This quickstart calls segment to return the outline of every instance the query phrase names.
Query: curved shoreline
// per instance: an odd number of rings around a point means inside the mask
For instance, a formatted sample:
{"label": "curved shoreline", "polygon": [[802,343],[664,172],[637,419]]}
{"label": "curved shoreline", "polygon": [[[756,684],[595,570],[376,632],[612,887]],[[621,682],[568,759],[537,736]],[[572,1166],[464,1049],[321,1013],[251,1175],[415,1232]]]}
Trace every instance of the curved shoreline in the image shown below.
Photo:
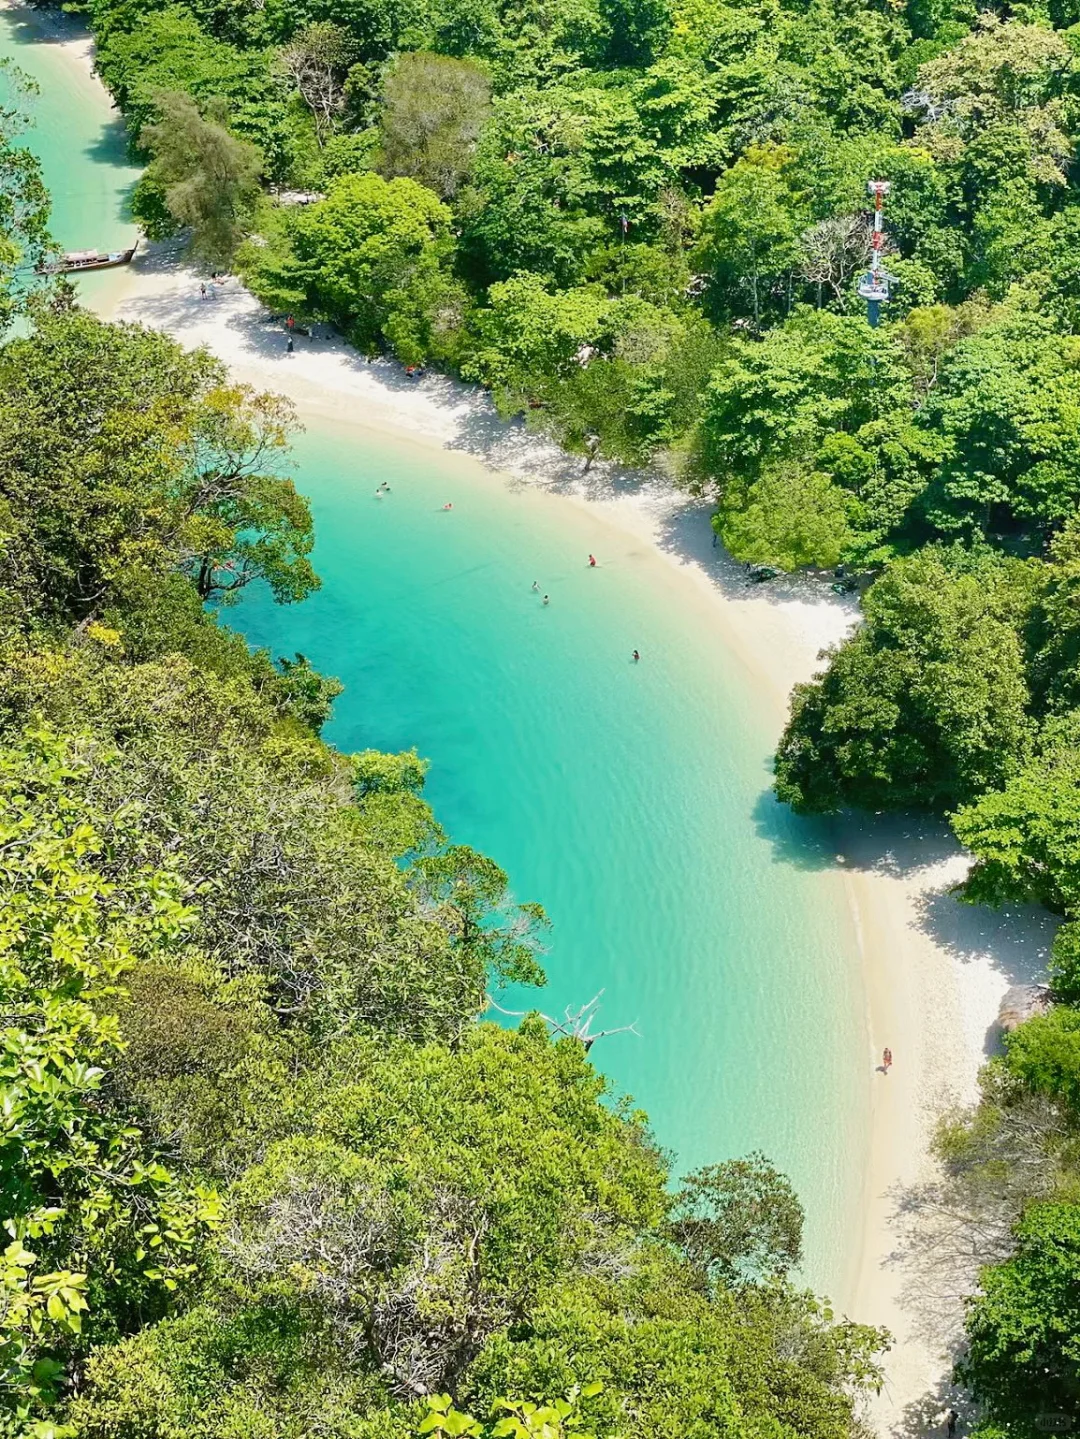
{"label": "curved shoreline", "polygon": [[[956,1295],[929,1329],[905,1290],[916,1283],[894,1215],[898,1191],[930,1175],[929,1142],[936,1116],[951,1103],[970,1102],[1000,994],[1010,983],[1040,968],[1053,926],[1047,915],[1017,909],[1002,916],[961,906],[944,892],[962,876],[967,861],[941,825],[891,818],[843,821],[836,827],[847,892],[860,947],[867,1019],[869,1069],[888,1043],[898,1060],[889,1078],[873,1073],[870,1149],[864,1171],[861,1231],[852,1243],[852,1282],[837,1304],[859,1321],[887,1326],[898,1341],[886,1364],[887,1383],[870,1416],[879,1434],[931,1433],[961,1305]],[[712,549],[707,507],[672,491],[661,479],[598,465],[584,478],[580,461],[497,417],[487,397],[441,376],[411,382],[389,361],[368,364],[340,340],[300,341],[295,355],[285,356],[281,334],[258,324],[258,304],[232,281],[217,300],[200,300],[198,278],[179,266],[168,247],[156,247],[93,293],[93,307],[109,319],[136,320],[166,331],[185,344],[206,344],[239,379],[288,394],[302,413],[417,445],[469,455],[486,465],[494,483],[534,483],[616,528],[666,562],[694,605],[742,665],[776,735],[780,734],[791,686],[816,671],[818,651],[841,638],[856,618],[853,605],[797,581],[748,591],[734,562]],[[64,19],[0,0],[0,8],[18,9],[83,72],[93,69],[90,41],[72,34]]]}

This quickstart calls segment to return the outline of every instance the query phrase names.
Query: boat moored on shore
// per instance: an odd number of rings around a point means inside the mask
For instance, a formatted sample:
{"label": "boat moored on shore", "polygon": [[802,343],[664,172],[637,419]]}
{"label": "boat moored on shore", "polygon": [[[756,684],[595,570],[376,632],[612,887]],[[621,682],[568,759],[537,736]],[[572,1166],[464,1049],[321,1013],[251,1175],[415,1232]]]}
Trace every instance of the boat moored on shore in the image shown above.
{"label": "boat moored on shore", "polygon": [[67,252],[55,259],[44,262],[36,267],[38,274],[63,274],[97,270],[116,267],[130,263],[134,256],[137,248],[137,243],[126,249],[107,252],[93,250]]}

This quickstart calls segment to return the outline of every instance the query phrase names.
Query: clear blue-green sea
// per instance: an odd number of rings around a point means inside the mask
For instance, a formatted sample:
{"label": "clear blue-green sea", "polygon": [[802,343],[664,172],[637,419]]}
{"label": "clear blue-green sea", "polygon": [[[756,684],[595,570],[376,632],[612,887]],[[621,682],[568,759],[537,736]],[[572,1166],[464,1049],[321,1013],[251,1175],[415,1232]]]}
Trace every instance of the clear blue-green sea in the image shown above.
{"label": "clear blue-green sea", "polygon": [[[769,797],[769,760],[777,716],[753,675],[706,620],[696,585],[596,512],[506,481],[467,457],[318,419],[297,442],[297,483],[313,504],[322,590],[302,605],[280,608],[254,593],[226,616],[255,643],[289,655],[298,650],[346,684],[326,737],[344,749],[415,747],[432,761],[427,793],[450,836],[488,852],[506,869],[518,898],[540,900],[551,918],[546,991],[505,997],[506,1008],[540,1007],[554,1015],[603,991],[599,1028],[637,1024],[591,1051],[617,1092],[633,1094],[681,1170],[760,1148],[791,1174],[808,1210],[806,1278],[844,1297],[855,1250],[868,1125],[865,1020],[857,943],[826,831],[793,818]],[[41,86],[27,143],[40,155],[54,202],[54,234],[65,248],[112,247],[134,236],[123,206],[136,172],[127,163],[122,132],[99,85],[21,12],[0,11],[0,55],[10,55]],[[122,270],[82,279],[83,300],[94,305],[127,280]]]}

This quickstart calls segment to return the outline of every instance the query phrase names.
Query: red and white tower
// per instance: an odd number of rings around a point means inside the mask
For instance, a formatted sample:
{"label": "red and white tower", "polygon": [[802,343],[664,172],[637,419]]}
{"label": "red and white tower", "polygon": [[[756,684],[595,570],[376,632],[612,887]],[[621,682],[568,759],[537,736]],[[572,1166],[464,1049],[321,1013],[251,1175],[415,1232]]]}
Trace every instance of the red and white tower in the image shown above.
{"label": "red and white tower", "polygon": [[888,275],[881,267],[881,258],[884,241],[883,216],[883,199],[890,189],[890,182],[882,180],[870,180],[867,186],[868,192],[874,199],[873,230],[871,240],[870,268],[858,286],[858,294],[867,301],[870,326],[876,326],[879,318],[880,303],[889,301]]}

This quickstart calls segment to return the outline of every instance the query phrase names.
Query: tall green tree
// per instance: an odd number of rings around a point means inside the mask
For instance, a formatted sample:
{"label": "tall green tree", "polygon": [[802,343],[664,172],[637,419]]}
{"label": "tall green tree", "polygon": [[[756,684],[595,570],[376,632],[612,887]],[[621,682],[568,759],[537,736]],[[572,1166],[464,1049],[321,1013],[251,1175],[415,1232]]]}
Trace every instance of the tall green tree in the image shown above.
{"label": "tall green tree", "polygon": [[390,66],[383,83],[378,159],[380,170],[389,177],[408,177],[425,185],[446,201],[451,200],[470,174],[477,141],[490,112],[490,83],[484,70],[473,62],[424,52],[400,54]]}
{"label": "tall green tree", "polygon": [[207,101],[202,114],[192,97],[181,92],[159,91],[153,99],[160,118],[142,129],[139,143],[153,158],[140,184],[134,208],[153,239],[181,229],[190,230],[191,253],[201,262],[215,267],[229,263],[251,222],[263,161],[253,144],[228,133],[226,104],[220,100]]}
{"label": "tall green tree", "polygon": [[0,833],[5,837],[0,875],[0,991],[5,1019],[0,1082],[4,1096],[0,1206],[9,1241],[0,1261],[0,1289],[4,1298],[0,1345],[5,1381],[0,1399],[0,1423],[8,1433],[42,1433],[30,1425],[57,1399],[69,1366],[78,1363],[94,1340],[168,1312],[174,1294],[194,1277],[205,1239],[220,1217],[220,1204],[212,1190],[174,1176],[110,1094],[108,1077],[123,1047],[112,1009],[124,974],[150,952],[168,952],[191,922],[175,876],[163,870],[120,875],[92,808],[75,800],[71,785],[116,758],[106,750],[91,756],[53,733],[39,730],[0,752]]}
{"label": "tall green tree", "polygon": [[985,1407],[988,1424],[1021,1439],[1033,1439],[1049,1430],[1068,1428],[1080,1402],[1080,1353],[1076,1337],[1080,1330],[1080,1206],[1073,1204],[1034,1204],[1016,1227],[1017,1253],[1003,1264],[982,1271],[981,1292],[971,1303],[967,1325],[968,1351],[960,1371],[978,1401]]}
{"label": "tall green tree", "polygon": [[[299,211],[280,233],[277,250],[252,247],[244,263],[255,292],[277,294],[283,289],[297,297],[298,307],[339,323],[369,353],[386,344],[407,364],[454,352],[463,318],[464,297],[448,266],[453,247],[450,212],[432,191],[411,178],[386,179],[370,173],[341,175],[331,185],[326,198]],[[270,292],[262,290],[265,279],[270,279]]]}
{"label": "tall green tree", "polygon": [[831,654],[825,675],[795,688],[789,722],[776,756],[776,791],[782,799],[803,811],[830,812],[848,808],[944,810],[1010,780],[1025,758],[1032,735],[1020,634],[1030,600],[1023,576],[992,558],[972,562],[933,549],[893,565],[865,596],[863,626]]}
{"label": "tall green tree", "polygon": [[39,613],[82,618],[95,615],[148,574],[162,579],[176,568],[191,575],[202,599],[227,599],[257,578],[266,581],[280,601],[300,599],[318,584],[308,558],[312,545],[310,511],[281,470],[294,421],[288,403],[226,382],[225,369],[204,352],[188,353],[167,337],[133,326],[109,326],[84,313],[40,312],[33,335],[12,341],[0,351],[0,496],[5,520],[0,569],[10,611],[21,607],[23,622]]}
{"label": "tall green tree", "polygon": [[343,26],[324,21],[309,24],[295,34],[279,52],[278,63],[293,84],[312,116],[319,145],[325,145],[346,105],[346,79],[357,54],[355,44],[349,32]]}
{"label": "tall green tree", "polygon": [[687,1176],[680,1186],[672,1217],[674,1231],[684,1252],[711,1280],[734,1288],[749,1282],[769,1282],[782,1279],[802,1261],[803,1209],[788,1180],[760,1152],[740,1159],[706,1167]]}
{"label": "tall green tree", "polygon": [[801,200],[791,175],[791,154],[779,148],[760,148],[745,153],[720,179],[703,219],[701,257],[709,272],[708,304],[717,315],[747,316],[756,326],[765,318],[783,314],[790,306],[792,279],[800,264]]}
{"label": "tall green tree", "polygon": [[30,150],[18,144],[16,140],[27,124],[27,111],[32,100],[34,88],[30,80],[6,60],[0,62],[0,335],[7,328],[15,309],[14,279],[17,271],[40,264],[45,258],[49,243],[48,229],[49,203],[37,159]]}

